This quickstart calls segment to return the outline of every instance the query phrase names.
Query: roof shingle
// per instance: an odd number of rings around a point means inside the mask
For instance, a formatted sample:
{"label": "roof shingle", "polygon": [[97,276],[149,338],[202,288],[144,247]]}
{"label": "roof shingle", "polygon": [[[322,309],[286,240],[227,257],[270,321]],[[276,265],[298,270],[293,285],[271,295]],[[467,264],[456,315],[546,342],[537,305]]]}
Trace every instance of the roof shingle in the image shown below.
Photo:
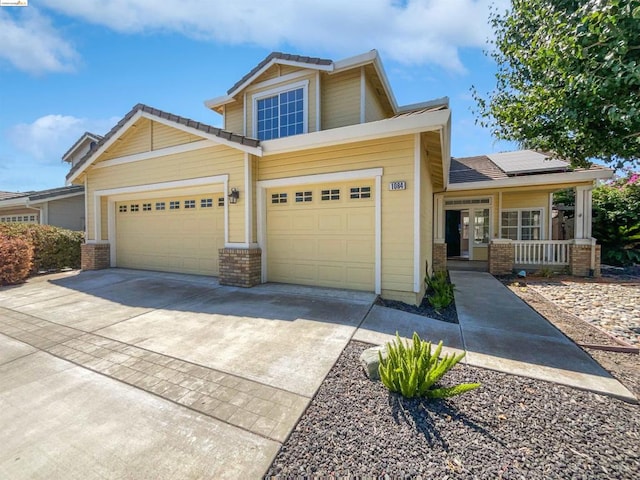
{"label": "roof shingle", "polygon": [[280,52],[272,52],[249,72],[233,85],[227,92],[229,95],[259,71],[273,59],[277,59],[294,62],[305,63],[313,65],[330,65],[334,62],[329,59],[324,59],[316,57],[303,56],[299,55],[288,54]]}
{"label": "roof shingle", "polygon": [[252,147],[258,147],[260,143],[259,140],[244,136],[235,134],[191,119],[173,114],[139,103],[132,108],[106,135],[100,139],[96,146],[77,162],[68,173],[66,178],[68,179],[85,164],[94,153],[98,149],[103,145],[121,129],[137,112],[141,111],[160,118],[179,124],[190,127],[235,143]]}

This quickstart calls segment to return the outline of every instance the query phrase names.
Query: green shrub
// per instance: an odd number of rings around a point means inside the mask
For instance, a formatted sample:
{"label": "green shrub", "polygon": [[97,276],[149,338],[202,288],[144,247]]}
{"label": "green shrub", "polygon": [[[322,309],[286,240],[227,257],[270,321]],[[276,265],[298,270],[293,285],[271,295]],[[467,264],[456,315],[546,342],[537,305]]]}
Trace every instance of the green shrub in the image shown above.
{"label": "green shrub", "polygon": [[32,272],[52,270],[58,270],[66,267],[71,268],[80,268],[80,246],[83,240],[83,233],[46,225],[11,223],[0,224],[0,234],[10,237],[23,239],[32,244],[34,250]]}
{"label": "green shrub", "polygon": [[0,235],[0,285],[14,284],[24,282],[29,275],[32,267],[33,253],[34,249],[30,242],[22,238]]}
{"label": "green shrub", "polygon": [[427,298],[430,304],[438,311],[449,306],[454,301],[454,285],[449,282],[446,271],[438,271],[433,274],[431,278],[427,276],[425,277],[425,281],[427,288]]}
{"label": "green shrub", "polygon": [[465,356],[464,352],[457,355],[445,355],[443,359],[439,358],[442,348],[442,340],[438,345],[435,352],[431,351],[431,342],[424,342],[415,331],[413,337],[413,342],[407,341],[405,346],[396,332],[396,340],[387,344],[387,360],[383,359],[379,351],[379,372],[382,383],[391,391],[401,393],[404,397],[411,398],[417,396],[431,398],[445,398],[457,395],[479,387],[480,383],[469,383],[461,384],[451,387],[442,387],[434,388],[441,378]]}

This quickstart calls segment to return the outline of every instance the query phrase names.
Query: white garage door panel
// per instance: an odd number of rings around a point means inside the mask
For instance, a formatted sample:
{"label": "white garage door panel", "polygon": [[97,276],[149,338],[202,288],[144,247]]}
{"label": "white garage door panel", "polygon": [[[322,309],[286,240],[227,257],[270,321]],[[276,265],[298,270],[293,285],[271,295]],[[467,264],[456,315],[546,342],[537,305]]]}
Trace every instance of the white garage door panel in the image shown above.
{"label": "white garage door panel", "polygon": [[[119,267],[208,275],[218,275],[218,249],[224,247],[224,207],[218,206],[217,198],[220,194],[200,195],[193,196],[158,198],[120,202],[116,202],[116,262]],[[202,198],[212,199],[212,207],[200,207]],[[195,208],[185,208],[185,200],[195,200]],[[170,210],[170,202],[179,202],[179,208]],[[165,203],[165,210],[158,210],[156,204],[161,202]],[[151,204],[151,210],[142,210],[145,204]],[[137,205],[137,211],[132,211],[132,205]]]}
{"label": "white garage door panel", "polygon": [[[372,182],[361,181],[354,184],[338,184],[327,186],[312,186],[279,188],[267,191],[267,277],[269,281],[304,284],[373,291],[375,275],[375,208]],[[350,187],[369,187],[369,198],[350,198]],[[322,190],[340,190],[340,200],[321,200]],[[295,202],[297,191],[312,192],[312,202]],[[281,198],[283,193],[287,195],[287,202],[274,204],[271,200],[274,194]]]}

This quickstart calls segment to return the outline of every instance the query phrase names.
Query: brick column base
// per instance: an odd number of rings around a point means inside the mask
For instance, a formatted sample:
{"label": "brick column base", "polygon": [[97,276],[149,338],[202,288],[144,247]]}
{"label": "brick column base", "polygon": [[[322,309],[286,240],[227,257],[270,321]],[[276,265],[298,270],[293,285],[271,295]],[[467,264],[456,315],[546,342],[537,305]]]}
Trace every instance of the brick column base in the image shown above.
{"label": "brick column base", "polygon": [[104,243],[85,243],[81,245],[81,270],[95,270],[109,268],[110,266],[110,244]]}
{"label": "brick column base", "polygon": [[507,275],[512,273],[513,271],[515,259],[515,250],[514,245],[510,242],[497,242],[491,241],[488,247],[488,264],[489,272],[493,275]]}
{"label": "brick column base", "polygon": [[447,271],[447,247],[446,243],[434,243],[433,246],[433,267],[432,265],[433,272],[442,271]]}
{"label": "brick column base", "polygon": [[261,250],[258,248],[251,248],[247,249],[241,248],[224,248],[219,250],[219,283],[222,285],[245,287],[251,287],[261,283]]}
{"label": "brick column base", "polygon": [[[579,245],[572,244],[570,247],[570,262],[569,266],[571,275],[585,277],[590,276],[591,270],[591,245]],[[593,277],[601,277],[601,272],[600,266],[601,260],[601,245],[595,245],[595,267],[593,273]]]}

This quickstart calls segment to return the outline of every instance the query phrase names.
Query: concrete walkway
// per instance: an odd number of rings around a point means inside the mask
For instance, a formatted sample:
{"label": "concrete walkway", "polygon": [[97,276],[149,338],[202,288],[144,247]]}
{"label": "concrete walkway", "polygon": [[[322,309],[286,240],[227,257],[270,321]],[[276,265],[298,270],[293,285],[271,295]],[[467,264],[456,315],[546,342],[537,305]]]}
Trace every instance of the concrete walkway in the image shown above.
{"label": "concrete walkway", "polygon": [[635,396],[573,342],[488,273],[468,271],[450,271],[451,280],[455,287],[455,298],[459,321],[459,326],[378,306],[374,307],[354,336],[356,340],[379,344],[391,341],[397,329],[401,336],[409,338],[415,330],[424,338],[434,341],[442,340],[449,351],[466,350],[465,362],[470,365],[553,382],[616,397],[627,401],[636,402]]}
{"label": "concrete walkway", "polygon": [[261,478],[375,299],[375,294],[281,285],[265,285],[250,289],[220,287],[215,278],[117,269],[64,274],[34,279],[23,285],[0,288],[0,439],[0,479],[185,478]]}

